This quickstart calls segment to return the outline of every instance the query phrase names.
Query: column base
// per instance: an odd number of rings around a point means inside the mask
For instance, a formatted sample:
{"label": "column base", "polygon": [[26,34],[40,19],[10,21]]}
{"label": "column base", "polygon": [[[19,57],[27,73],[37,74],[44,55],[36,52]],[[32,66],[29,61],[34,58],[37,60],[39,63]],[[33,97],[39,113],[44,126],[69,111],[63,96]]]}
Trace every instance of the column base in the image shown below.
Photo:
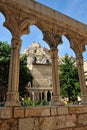
{"label": "column base", "polygon": [[85,95],[81,97],[81,105],[87,105],[87,95]]}
{"label": "column base", "polygon": [[56,106],[64,106],[65,105],[64,102],[61,101],[61,98],[60,100],[58,96],[53,96],[53,99],[51,101],[51,105]]}
{"label": "column base", "polygon": [[21,104],[19,100],[19,93],[17,92],[7,92],[7,98],[5,104],[5,106],[21,106]]}

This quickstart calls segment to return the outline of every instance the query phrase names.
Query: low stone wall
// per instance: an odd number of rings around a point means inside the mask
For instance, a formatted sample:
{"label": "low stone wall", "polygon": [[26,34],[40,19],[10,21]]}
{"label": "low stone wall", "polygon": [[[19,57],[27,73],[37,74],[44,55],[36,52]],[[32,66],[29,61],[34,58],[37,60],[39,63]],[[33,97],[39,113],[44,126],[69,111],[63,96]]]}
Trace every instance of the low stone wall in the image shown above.
{"label": "low stone wall", "polygon": [[38,107],[4,107],[0,108],[0,130],[87,130],[87,106],[81,105],[79,106],[56,106]]}

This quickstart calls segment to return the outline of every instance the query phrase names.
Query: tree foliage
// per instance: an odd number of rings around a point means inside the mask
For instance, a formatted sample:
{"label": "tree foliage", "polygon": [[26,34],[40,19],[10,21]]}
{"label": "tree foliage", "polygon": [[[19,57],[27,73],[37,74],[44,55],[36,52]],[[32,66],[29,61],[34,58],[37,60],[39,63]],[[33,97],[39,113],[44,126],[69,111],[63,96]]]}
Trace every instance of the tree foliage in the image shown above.
{"label": "tree foliage", "polygon": [[0,86],[3,86],[7,87],[8,85],[8,77],[9,69],[10,55],[10,49],[11,49],[9,44],[6,43],[8,42],[0,42]]}
{"label": "tree foliage", "polygon": [[23,55],[20,59],[20,68],[19,81],[19,91],[21,96],[24,96],[22,95],[26,94],[26,88],[25,87],[28,83],[29,82],[33,83],[32,82],[32,80],[33,78],[28,68],[27,67],[27,55]]}
{"label": "tree foliage", "polygon": [[60,65],[60,84],[61,88],[60,92],[61,90],[61,95],[63,98],[68,97],[69,101],[75,102],[76,100],[77,102],[77,96],[80,95],[80,88],[79,79],[77,67],[75,63],[75,59],[74,58],[69,56],[66,54],[64,58],[62,59],[62,63]]}
{"label": "tree foliage", "polygon": [[[10,54],[11,46],[6,42],[0,42],[0,86],[7,87],[8,87],[8,82],[9,68],[10,58]],[[26,84],[30,81],[32,80],[32,76],[28,68],[27,67],[27,57],[28,56],[25,55],[21,56],[20,61],[20,66],[19,81],[19,91],[22,95],[24,93]]]}

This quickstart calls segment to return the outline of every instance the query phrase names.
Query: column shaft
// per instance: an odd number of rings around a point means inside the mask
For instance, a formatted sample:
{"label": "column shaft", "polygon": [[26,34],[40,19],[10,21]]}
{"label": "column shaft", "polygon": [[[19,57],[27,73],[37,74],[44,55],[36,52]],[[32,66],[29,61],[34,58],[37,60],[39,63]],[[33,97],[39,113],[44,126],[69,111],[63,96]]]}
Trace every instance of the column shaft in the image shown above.
{"label": "column shaft", "polygon": [[32,93],[32,100],[35,101],[35,95],[33,94],[35,94],[33,90]]}
{"label": "column shaft", "polygon": [[44,91],[44,100],[47,101],[47,91]]}
{"label": "column shaft", "polygon": [[9,81],[8,88],[7,97],[6,104],[4,105],[9,106],[19,106],[20,105],[19,100],[19,92],[18,94],[19,87],[18,89],[19,85],[19,63],[20,53],[21,41],[19,37],[14,37],[12,38],[11,51],[10,65],[9,76]]}
{"label": "column shaft", "polygon": [[60,86],[59,77],[58,64],[58,49],[56,48],[57,49],[53,48],[50,50],[50,51],[52,62],[52,73],[53,87],[53,99],[52,104],[55,105],[61,105],[62,104],[60,100]]}
{"label": "column shaft", "polygon": [[80,84],[81,92],[81,96],[82,104],[87,104],[87,92],[85,79],[84,70],[83,63],[83,59],[82,55],[78,55],[80,56],[77,56],[77,64],[79,77]]}

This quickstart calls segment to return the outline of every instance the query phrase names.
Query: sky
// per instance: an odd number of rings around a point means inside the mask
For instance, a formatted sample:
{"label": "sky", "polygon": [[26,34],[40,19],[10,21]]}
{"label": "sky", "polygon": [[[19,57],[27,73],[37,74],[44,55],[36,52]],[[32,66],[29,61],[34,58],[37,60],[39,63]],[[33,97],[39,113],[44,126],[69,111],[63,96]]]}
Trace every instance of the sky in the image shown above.
{"label": "sky", "polygon": [[[85,24],[87,24],[87,0],[34,0],[49,7],[55,10],[68,16]],[[48,44],[44,41],[43,40],[43,35],[41,31],[37,27],[33,25],[33,26],[30,27],[30,33],[28,35],[24,35],[21,37],[22,41],[21,53],[22,51],[23,53],[23,50],[30,46],[33,42],[39,42],[41,46],[43,46],[49,49],[49,48]],[[10,44],[11,43],[11,39],[12,37],[10,32],[4,27],[3,28],[3,24],[5,20],[4,16],[0,13],[0,41],[6,41]],[[59,51],[58,55],[60,56],[64,56],[66,53],[70,55],[75,57],[75,54],[71,48],[70,50],[70,44],[68,40],[69,39],[65,39],[67,38],[63,36],[62,38],[63,42],[64,43],[58,46]],[[86,47],[86,52],[84,53],[83,54],[84,60],[87,60],[87,46]]]}

